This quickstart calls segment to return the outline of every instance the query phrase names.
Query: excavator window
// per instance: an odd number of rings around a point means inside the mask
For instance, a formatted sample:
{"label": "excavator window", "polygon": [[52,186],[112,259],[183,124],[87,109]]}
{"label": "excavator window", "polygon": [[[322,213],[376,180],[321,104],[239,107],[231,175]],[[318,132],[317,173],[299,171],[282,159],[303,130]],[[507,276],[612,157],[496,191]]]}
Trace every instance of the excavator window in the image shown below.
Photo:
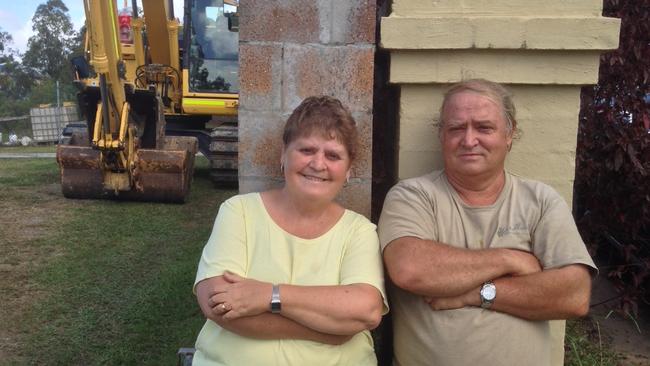
{"label": "excavator window", "polygon": [[189,87],[192,92],[239,93],[238,38],[238,33],[230,30],[228,24],[229,16],[237,11],[235,6],[224,4],[223,0],[195,0],[192,6],[191,13],[191,40],[189,54]]}

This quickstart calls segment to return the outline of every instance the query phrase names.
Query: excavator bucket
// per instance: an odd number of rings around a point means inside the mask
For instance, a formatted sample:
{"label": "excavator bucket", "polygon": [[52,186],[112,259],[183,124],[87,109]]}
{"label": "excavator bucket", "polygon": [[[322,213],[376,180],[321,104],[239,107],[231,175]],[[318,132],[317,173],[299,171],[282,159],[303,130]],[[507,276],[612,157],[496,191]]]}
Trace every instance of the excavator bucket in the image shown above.
{"label": "excavator bucket", "polygon": [[100,155],[99,151],[87,146],[63,145],[57,146],[56,158],[60,168],[62,191],[64,196],[68,198],[100,198],[104,195],[103,190],[103,176],[101,168]]}
{"label": "excavator bucket", "polygon": [[160,202],[174,202],[181,203],[185,201],[189,192],[194,166],[194,160],[198,144],[195,137],[165,137],[165,145],[163,149],[139,149],[136,156],[134,176],[135,180],[135,189],[127,193],[134,196],[130,199]]}
{"label": "excavator bucket", "polygon": [[57,147],[57,161],[60,167],[62,190],[65,197],[85,199],[109,199],[184,203],[188,195],[194,167],[194,159],[197,149],[197,140],[192,137],[165,137],[162,148],[154,149],[138,149],[134,161],[131,183],[123,190],[109,189],[105,187],[105,181],[111,172],[102,169],[101,156],[99,151],[87,146],[61,145]]}

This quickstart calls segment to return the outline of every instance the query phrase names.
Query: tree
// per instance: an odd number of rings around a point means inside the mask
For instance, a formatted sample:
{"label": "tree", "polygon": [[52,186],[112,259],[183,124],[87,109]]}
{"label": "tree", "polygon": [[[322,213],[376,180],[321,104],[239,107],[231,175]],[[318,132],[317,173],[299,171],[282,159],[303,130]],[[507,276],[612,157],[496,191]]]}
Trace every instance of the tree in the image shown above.
{"label": "tree", "polygon": [[5,56],[5,55],[9,50],[9,44],[12,43],[12,38],[10,34],[6,32],[0,30],[0,60],[2,60],[1,58]]}
{"label": "tree", "polygon": [[23,58],[23,64],[36,70],[42,75],[56,80],[65,81],[71,80],[71,74],[68,59],[73,49],[76,33],[73,28],[66,5],[60,0],[48,0],[47,3],[39,5],[32,19],[34,34],[28,41],[27,50]]}
{"label": "tree", "polygon": [[76,34],[72,40],[70,49],[72,57],[77,56],[84,56],[85,52],[84,45],[87,29],[85,23]]}
{"label": "tree", "polygon": [[13,42],[11,35],[6,32],[0,30],[0,116],[14,116],[23,115],[28,112],[29,106],[26,98],[30,92],[33,83],[33,76],[20,63],[17,59],[20,55],[11,46]]}
{"label": "tree", "polygon": [[650,86],[650,0],[605,0],[604,15],[622,19],[619,49],[605,54],[601,58],[599,82],[595,87],[583,87],[576,164],[575,201],[574,209],[579,228],[586,242],[602,262],[601,271],[608,274],[619,290],[623,310],[634,314],[639,301],[650,304],[650,183]]}

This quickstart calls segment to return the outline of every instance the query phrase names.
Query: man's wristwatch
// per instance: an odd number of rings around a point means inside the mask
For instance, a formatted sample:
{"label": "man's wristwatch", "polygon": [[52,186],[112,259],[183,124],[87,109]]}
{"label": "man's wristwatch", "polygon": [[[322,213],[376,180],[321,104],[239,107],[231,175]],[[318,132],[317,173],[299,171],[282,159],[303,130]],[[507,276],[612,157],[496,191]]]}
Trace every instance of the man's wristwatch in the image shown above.
{"label": "man's wristwatch", "polygon": [[490,308],[494,301],[496,297],[496,287],[492,280],[484,283],[480,290],[481,306],[482,308],[486,309]]}
{"label": "man's wristwatch", "polygon": [[278,284],[274,284],[272,288],[272,294],[270,304],[270,309],[271,313],[280,313],[281,311],[281,302],[280,297],[279,286]]}

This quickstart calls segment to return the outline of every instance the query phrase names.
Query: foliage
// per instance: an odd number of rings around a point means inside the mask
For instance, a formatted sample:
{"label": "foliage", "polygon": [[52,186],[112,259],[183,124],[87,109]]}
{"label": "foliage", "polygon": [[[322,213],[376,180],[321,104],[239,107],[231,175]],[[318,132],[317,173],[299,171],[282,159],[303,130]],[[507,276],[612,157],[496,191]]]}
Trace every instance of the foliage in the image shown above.
{"label": "foliage", "polygon": [[46,76],[55,80],[71,80],[71,75],[70,68],[68,64],[68,58],[72,52],[72,45],[77,33],[73,29],[72,23],[68,14],[68,9],[62,0],[48,0],[47,3],[39,5],[32,19],[33,24],[32,28],[35,33],[28,41],[28,47],[23,60],[24,64],[38,71],[41,75]]}
{"label": "foliage", "polygon": [[59,95],[61,101],[75,99],[76,91],[72,83],[72,75],[68,60],[73,54],[82,52],[82,32],[77,33],[73,30],[67,7],[61,0],[48,0],[46,3],[39,5],[32,19],[35,34],[29,39],[27,52],[23,55],[12,48],[12,36],[0,29],[0,116],[21,116],[29,114],[29,109],[40,104],[53,104],[57,102],[57,89],[56,82],[59,81]]}
{"label": "foliage", "polygon": [[9,52],[9,45],[12,41],[12,36],[6,32],[0,30],[0,55],[4,55],[0,57],[4,57],[5,52]]}
{"label": "foliage", "polygon": [[[41,81],[38,85],[38,87],[33,89],[30,98],[31,108],[40,104],[56,104],[57,86],[55,80],[48,78]],[[60,102],[64,101],[75,100],[77,91],[70,81],[72,80],[66,80],[68,81],[59,83],[59,88]]]}
{"label": "foliage", "polygon": [[21,101],[30,91],[33,84],[33,78],[28,71],[18,60],[19,53],[12,48],[13,41],[12,36],[8,33],[0,30],[0,116],[13,116],[24,115],[28,108]]}
{"label": "foliage", "polygon": [[622,19],[620,43],[618,50],[604,54],[601,58],[599,82],[596,86],[583,88],[576,165],[575,200],[575,212],[580,231],[590,248],[605,265],[600,267],[602,272],[612,278],[620,294],[622,310],[636,314],[636,308],[639,301],[650,303],[648,288],[650,284],[650,161],[650,19],[650,0],[605,0],[604,15]]}
{"label": "foliage", "polygon": [[81,56],[85,55],[84,45],[87,29],[85,23],[76,34],[74,38],[72,39],[70,47],[71,52],[70,57]]}

